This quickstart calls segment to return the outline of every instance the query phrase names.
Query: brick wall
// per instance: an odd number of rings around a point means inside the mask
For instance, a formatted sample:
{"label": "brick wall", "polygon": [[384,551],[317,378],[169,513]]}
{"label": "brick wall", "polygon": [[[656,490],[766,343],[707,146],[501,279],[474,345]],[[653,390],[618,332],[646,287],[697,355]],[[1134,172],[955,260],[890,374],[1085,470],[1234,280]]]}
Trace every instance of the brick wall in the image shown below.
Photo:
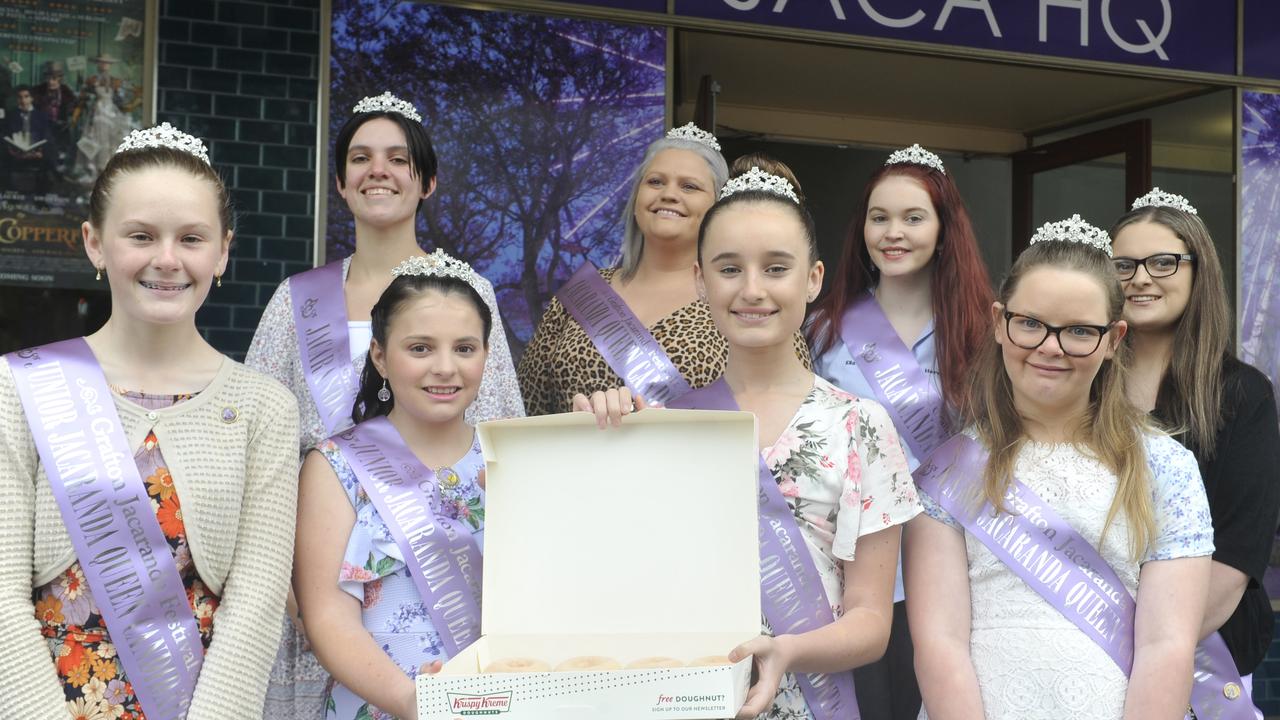
{"label": "brick wall", "polygon": [[224,0],[162,0],[159,23],[158,121],[167,121],[204,139],[210,147],[212,163],[231,187],[238,219],[230,263],[221,288],[214,288],[196,320],[202,332],[218,350],[242,359],[265,304],[282,278],[311,267],[314,229],[317,94],[319,71],[319,0],[236,1]]}
{"label": "brick wall", "polygon": [[1280,718],[1280,614],[1277,614],[1277,625],[1272,644],[1266,658],[1253,674],[1254,692],[1253,697],[1255,704],[1267,718]]}

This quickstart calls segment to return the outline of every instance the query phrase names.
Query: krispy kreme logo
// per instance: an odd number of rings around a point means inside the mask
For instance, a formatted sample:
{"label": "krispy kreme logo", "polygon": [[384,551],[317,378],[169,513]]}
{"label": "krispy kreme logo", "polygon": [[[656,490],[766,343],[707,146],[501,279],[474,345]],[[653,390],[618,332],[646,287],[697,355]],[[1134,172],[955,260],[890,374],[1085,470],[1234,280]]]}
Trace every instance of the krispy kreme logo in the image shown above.
{"label": "krispy kreme logo", "polygon": [[493,715],[508,712],[510,708],[512,692],[508,691],[503,693],[483,694],[446,693],[451,711],[461,716],[474,716]]}

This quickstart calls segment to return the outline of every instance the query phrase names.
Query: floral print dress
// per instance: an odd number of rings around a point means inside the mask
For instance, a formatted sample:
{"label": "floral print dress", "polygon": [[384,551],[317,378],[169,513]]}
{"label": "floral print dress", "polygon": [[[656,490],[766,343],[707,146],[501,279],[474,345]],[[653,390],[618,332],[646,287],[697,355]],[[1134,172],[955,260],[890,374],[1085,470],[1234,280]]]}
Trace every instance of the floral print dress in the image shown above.
{"label": "floral print dress", "polygon": [[[355,510],[356,516],[337,581],[340,588],[361,601],[363,624],[378,644],[408,677],[415,677],[423,664],[448,658],[443,642],[432,624],[426,608],[394,538],[339,449],[331,440],[325,440],[317,446],[335,472]],[[468,453],[451,467],[436,469],[440,498],[434,514],[461,521],[471,529],[478,545],[483,550],[484,494],[479,484],[485,466],[477,438]],[[331,679],[325,699],[325,720],[383,720],[390,716]]]}
{"label": "floral print dress", "polygon": [[[842,615],[843,579],[841,561],[854,559],[858,537],[904,523],[922,511],[901,442],[885,409],[873,400],[857,398],[815,375],[813,387],[775,443],[761,452],[793,514],[820,576],[835,618]],[[770,720],[808,720],[812,717],[795,677],[789,672],[783,678],[771,709],[760,717]],[[766,621],[762,619],[762,633],[773,634]]]}
{"label": "floral print dress", "polygon": [[[119,662],[113,643],[77,561],[50,582],[34,591],[34,604],[41,631],[48,643],[67,702],[68,717],[74,720],[142,720],[145,716]],[[180,502],[154,433],[148,435],[134,457],[163,533],[168,542],[196,619],[203,647],[207,651],[212,638],[214,614],[220,601],[200,580],[187,543]],[[119,392],[128,400],[152,410],[170,406],[189,399],[192,395],[155,395],[131,392]]]}

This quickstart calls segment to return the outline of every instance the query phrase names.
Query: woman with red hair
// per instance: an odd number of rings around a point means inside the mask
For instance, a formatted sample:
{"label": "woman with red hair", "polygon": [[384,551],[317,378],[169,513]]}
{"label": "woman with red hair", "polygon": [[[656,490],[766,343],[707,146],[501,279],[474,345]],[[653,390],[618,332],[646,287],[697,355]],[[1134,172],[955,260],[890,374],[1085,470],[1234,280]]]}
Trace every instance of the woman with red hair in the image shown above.
{"label": "woman with red hair", "polygon": [[[857,215],[852,222],[828,293],[818,302],[807,328],[816,373],[853,395],[877,400],[886,407],[900,435],[912,470],[955,430],[951,422],[963,399],[971,360],[988,334],[992,290],[963,200],[937,154],[915,145],[893,153],[869,181]],[[884,659],[855,671],[858,701],[864,718],[915,719],[922,702],[914,673],[912,647],[907,627],[901,576],[898,572],[891,640]]]}

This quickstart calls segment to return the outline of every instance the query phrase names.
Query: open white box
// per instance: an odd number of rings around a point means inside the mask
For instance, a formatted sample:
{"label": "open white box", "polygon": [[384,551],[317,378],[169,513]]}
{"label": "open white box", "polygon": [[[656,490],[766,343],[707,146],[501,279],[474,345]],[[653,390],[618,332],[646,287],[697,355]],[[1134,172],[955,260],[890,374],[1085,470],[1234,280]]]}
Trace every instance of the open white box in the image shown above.
{"label": "open white box", "polygon": [[732,665],[616,671],[483,674],[480,670],[496,659],[521,655],[555,664],[578,655],[604,655],[624,664],[645,656],[669,656],[684,660],[727,653],[736,645],[759,634],[761,617],[757,512],[758,461],[755,420],[751,413],[653,409],[626,417],[621,428],[597,429],[593,415],[578,413],[482,423],[477,429],[487,465],[486,517],[481,639],[449,661],[439,675],[418,675],[417,688],[420,720],[445,720],[501,714],[507,720],[543,718],[688,719],[733,717],[744,701],[750,674],[750,658]]}

